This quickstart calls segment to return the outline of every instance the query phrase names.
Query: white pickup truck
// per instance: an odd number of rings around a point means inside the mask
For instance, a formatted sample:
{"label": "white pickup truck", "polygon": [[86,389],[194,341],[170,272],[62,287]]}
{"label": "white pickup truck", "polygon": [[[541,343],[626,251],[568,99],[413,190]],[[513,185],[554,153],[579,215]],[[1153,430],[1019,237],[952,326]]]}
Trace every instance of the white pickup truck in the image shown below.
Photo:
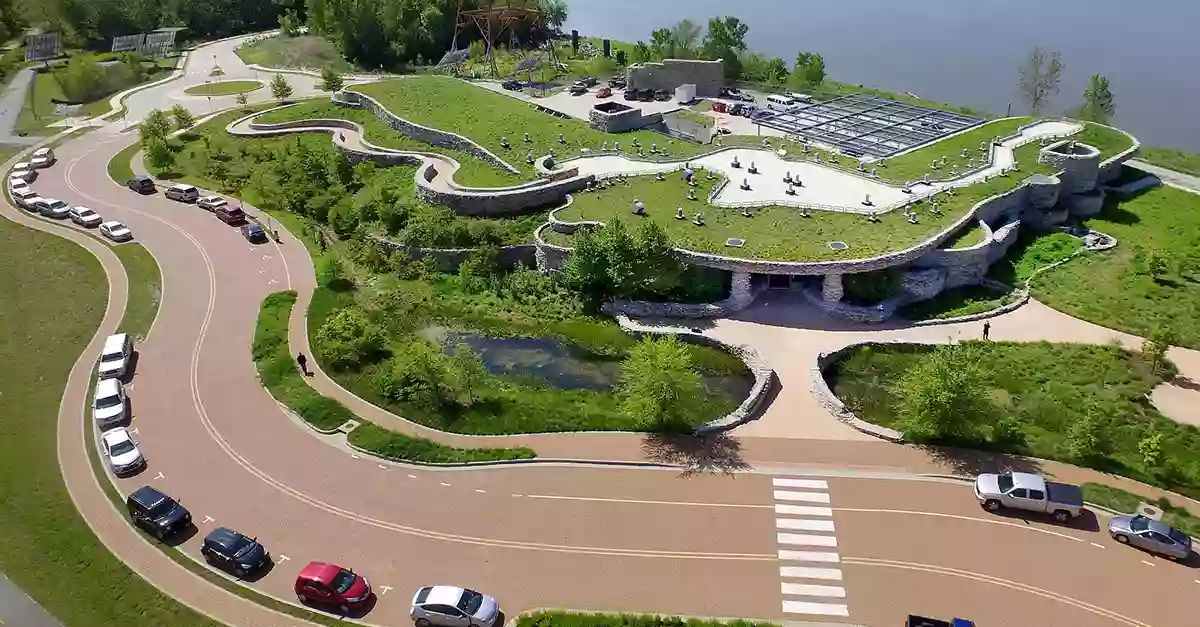
{"label": "white pickup truck", "polygon": [[982,506],[989,511],[999,511],[1002,507],[1051,514],[1056,521],[1065,522],[1080,515],[1084,507],[1081,489],[1077,486],[1046,481],[1044,477],[1035,474],[1014,472],[1006,474],[982,474],[977,477],[974,488],[977,499]]}

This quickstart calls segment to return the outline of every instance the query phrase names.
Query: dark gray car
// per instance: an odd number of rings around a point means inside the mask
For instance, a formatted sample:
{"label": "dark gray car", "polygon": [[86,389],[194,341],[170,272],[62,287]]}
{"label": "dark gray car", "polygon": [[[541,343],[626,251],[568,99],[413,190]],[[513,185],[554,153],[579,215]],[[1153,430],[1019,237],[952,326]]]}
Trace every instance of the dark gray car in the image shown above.
{"label": "dark gray car", "polygon": [[1109,533],[1118,542],[1131,545],[1159,555],[1178,560],[1188,559],[1191,552],[1191,538],[1186,534],[1164,523],[1139,515],[1113,517],[1109,524]]}

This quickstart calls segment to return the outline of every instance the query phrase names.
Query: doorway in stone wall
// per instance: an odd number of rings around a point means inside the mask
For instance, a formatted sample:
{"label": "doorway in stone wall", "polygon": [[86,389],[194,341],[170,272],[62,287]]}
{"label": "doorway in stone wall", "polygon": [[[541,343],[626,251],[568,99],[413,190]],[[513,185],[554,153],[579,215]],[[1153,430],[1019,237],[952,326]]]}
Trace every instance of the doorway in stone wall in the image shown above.
{"label": "doorway in stone wall", "polygon": [[792,286],[792,275],[768,275],[768,289],[775,290],[790,290]]}

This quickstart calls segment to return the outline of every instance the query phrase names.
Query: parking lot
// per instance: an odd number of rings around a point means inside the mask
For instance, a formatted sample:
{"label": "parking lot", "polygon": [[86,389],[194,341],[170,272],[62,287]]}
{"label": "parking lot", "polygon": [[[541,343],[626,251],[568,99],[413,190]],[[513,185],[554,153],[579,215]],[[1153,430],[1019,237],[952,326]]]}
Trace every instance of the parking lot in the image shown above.
{"label": "parking lot", "polygon": [[623,89],[613,88],[613,95],[607,98],[599,98],[595,95],[603,84],[592,88],[585,94],[574,96],[567,90],[542,98],[536,98],[524,93],[505,90],[497,81],[479,81],[478,85],[515,98],[532,102],[577,119],[588,121],[591,109],[597,103],[614,100],[639,108],[645,116],[657,113],[667,113],[684,107],[675,101],[627,102],[623,99]]}

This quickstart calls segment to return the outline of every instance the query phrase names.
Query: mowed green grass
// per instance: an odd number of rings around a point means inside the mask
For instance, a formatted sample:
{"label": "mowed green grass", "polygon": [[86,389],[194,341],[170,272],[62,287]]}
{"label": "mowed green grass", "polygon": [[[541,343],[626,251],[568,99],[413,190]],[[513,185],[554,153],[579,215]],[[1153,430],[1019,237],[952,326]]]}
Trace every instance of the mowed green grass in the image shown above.
{"label": "mowed green grass", "polygon": [[[1035,163],[1037,143],[1016,149],[1017,158],[1027,165],[1019,172],[961,189],[953,196],[942,195],[939,200],[941,216],[929,212],[925,203],[918,207],[918,225],[910,224],[900,212],[894,211],[881,215],[879,224],[870,222],[860,215],[834,212],[813,211],[809,218],[801,217],[797,210],[784,207],[753,208],[751,217],[742,216],[740,210],[716,208],[701,200],[687,200],[687,187],[676,174],[660,182],[651,177],[635,177],[628,183],[597,192],[578,192],[571,206],[558,212],[557,217],[565,221],[592,220],[606,222],[617,216],[625,219],[653,219],[661,225],[676,246],[690,250],[743,258],[796,261],[817,261],[859,259],[914,246],[943,231],[973,208],[979,201],[1015,188],[1032,173],[1050,173],[1049,168]],[[637,218],[630,213],[634,199],[641,199],[647,207],[647,216]],[[707,198],[709,183],[701,174],[697,197]],[[743,248],[725,247],[727,238],[741,238],[746,240]],[[840,251],[827,247],[831,241],[845,241],[850,247]],[[698,210],[703,214],[705,226],[697,227],[690,220]],[[688,220],[674,219],[675,208],[684,207]]]}
{"label": "mowed green grass", "polygon": [[[1200,277],[1194,269],[1181,272],[1177,264],[1190,253],[1194,258],[1200,248],[1200,195],[1161,185],[1121,203],[1110,202],[1100,215],[1087,221],[1087,226],[1115,237],[1119,243],[1116,248],[1102,253],[1082,255],[1071,262],[1038,277],[1033,284],[1034,296],[1051,307],[1106,327],[1144,336],[1161,324],[1172,326],[1178,332],[1180,345],[1190,348],[1200,348],[1200,298]],[[1144,271],[1145,258],[1153,253],[1168,260],[1168,273],[1154,278]]]}
{"label": "mowed green grass", "polygon": [[1196,176],[1200,176],[1200,154],[1190,153],[1172,149],[1151,147],[1141,147],[1138,157],[1143,161],[1179,172]]}
{"label": "mowed green grass", "polygon": [[288,37],[277,36],[237,48],[236,53],[246,64],[256,64],[269,68],[296,68],[320,70],[330,68],[339,73],[354,72],[360,70],[347,61],[334,43],[321,37],[309,36]]}
{"label": "mowed green grass", "polygon": [[218,96],[229,95],[253,92],[264,87],[264,83],[253,80],[231,80],[233,81],[214,82],[210,82],[185,89],[185,93],[195,96]]}
{"label": "mowed green grass", "polygon": [[[597,131],[581,120],[554,116],[538,110],[528,103],[453,78],[441,76],[414,76],[399,79],[355,86],[349,89],[371,96],[397,115],[412,122],[460,134],[470,138],[518,169],[528,178],[535,176],[534,168],[525,162],[528,151],[533,151],[535,157],[547,154],[552,148],[561,159],[579,155],[582,148],[600,149],[604,143],[620,142],[622,149],[628,151],[635,137],[648,151],[653,143],[668,152],[671,159],[684,158],[712,148],[675,140],[657,132],[647,131],[613,134]],[[511,149],[502,148],[501,137],[508,137]],[[523,140],[524,133],[530,133],[532,142],[527,144]],[[566,144],[558,141],[561,133]]]}
{"label": "mowed green grass", "polygon": [[68,241],[0,220],[0,290],[9,297],[0,300],[0,363],[5,364],[0,382],[0,498],[0,569],[65,625],[169,625],[181,627],[218,627],[216,623],[159,593],[108,552],[77,513],[64,486],[57,462],[56,427],[59,403],[69,371],[96,330],[107,303],[106,276],[93,255]]}
{"label": "mowed green grass", "polygon": [[[896,157],[886,159],[886,167],[879,168],[878,172],[881,178],[898,183],[920,179],[924,174],[929,174],[931,179],[948,179],[950,170],[957,170],[961,173],[967,169],[967,159],[962,158],[962,152],[965,148],[970,159],[977,159],[988,154],[979,150],[980,143],[989,144],[994,138],[1007,136],[1013,133],[1021,126],[1033,121],[1033,117],[1016,117],[991,121],[965,132],[944,139],[924,147]],[[936,170],[931,170],[932,161],[947,158],[947,164]]]}
{"label": "mowed green grass", "polygon": [[141,144],[135,141],[134,143],[115,154],[110,160],[107,165],[107,171],[111,180],[121,185],[125,185],[134,175],[131,165],[131,162],[134,156],[141,148]]}
{"label": "mowed green grass", "polygon": [[161,300],[162,286],[161,271],[155,259],[147,249],[137,242],[114,246],[114,251],[121,260],[126,272],[129,288],[125,314],[122,320],[120,331],[132,334],[139,340],[144,339],[148,334],[157,315]]}

